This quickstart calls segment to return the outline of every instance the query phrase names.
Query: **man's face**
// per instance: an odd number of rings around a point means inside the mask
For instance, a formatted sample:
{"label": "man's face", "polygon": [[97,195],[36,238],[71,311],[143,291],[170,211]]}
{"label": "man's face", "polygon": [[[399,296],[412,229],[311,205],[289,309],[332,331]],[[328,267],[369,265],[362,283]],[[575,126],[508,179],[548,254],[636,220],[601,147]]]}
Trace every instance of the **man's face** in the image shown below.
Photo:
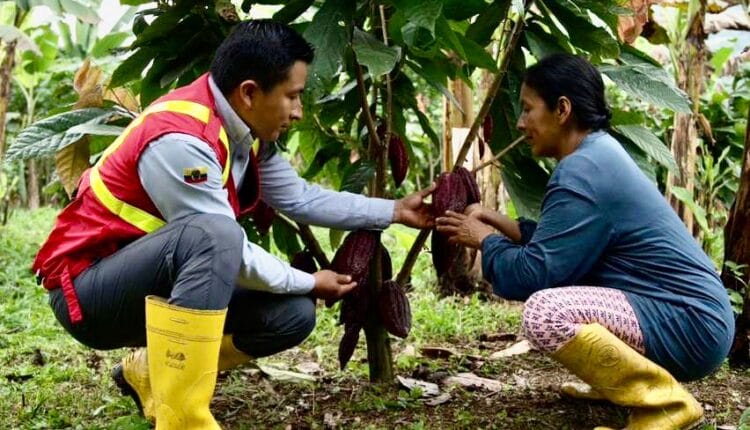
{"label": "man's face", "polygon": [[242,118],[250,127],[255,137],[265,141],[276,141],[281,134],[288,130],[293,121],[301,119],[303,115],[301,97],[306,82],[308,65],[301,61],[296,61],[288,72],[287,79],[275,85],[267,91],[263,91],[260,87],[241,85],[240,90],[245,92],[243,99],[245,107],[242,111],[238,112]]}

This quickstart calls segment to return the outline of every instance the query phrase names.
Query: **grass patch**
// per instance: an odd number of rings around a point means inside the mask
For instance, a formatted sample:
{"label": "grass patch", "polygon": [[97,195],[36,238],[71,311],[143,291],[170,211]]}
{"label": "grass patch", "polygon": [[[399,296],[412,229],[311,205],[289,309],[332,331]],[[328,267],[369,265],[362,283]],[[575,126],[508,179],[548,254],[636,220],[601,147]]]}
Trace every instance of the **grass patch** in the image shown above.
{"label": "grass patch", "polygon": [[[422,252],[413,271],[412,290],[408,293],[413,313],[413,330],[406,339],[391,339],[397,374],[437,382],[442,377],[468,371],[503,382],[504,389],[498,393],[475,392],[457,388],[440,387],[452,397],[448,403],[429,407],[420,398],[418,390],[411,392],[392,385],[369,384],[364,335],[346,371],[338,371],[337,348],[343,329],[338,324],[338,306],[329,309],[319,305],[317,329],[301,346],[261,361],[294,370],[297,364],[314,360],[324,370],[315,383],[295,384],[270,381],[253,368],[245,367],[221,374],[211,409],[224,429],[289,428],[425,429],[429,428],[564,429],[590,429],[594,424],[624,425],[628,413],[623,408],[562,400],[553,388],[569,375],[549,358],[535,352],[501,361],[481,361],[494,350],[501,349],[508,344],[489,345],[478,340],[480,334],[519,331],[520,307],[475,296],[467,298],[441,298],[435,294],[435,281],[429,253]],[[48,306],[45,290],[37,285],[29,269],[35,253],[52,226],[56,211],[47,208],[32,212],[16,211],[8,226],[0,226],[0,286],[3,290],[0,312],[0,422],[5,429],[147,429],[151,426],[139,416],[131,399],[122,397],[109,378],[109,370],[126,351],[94,351],[79,344],[60,328]],[[748,407],[750,373],[724,368],[714,376],[689,386],[699,400],[711,406],[704,429],[715,429],[718,425],[737,424],[741,412]],[[416,232],[394,226],[384,232],[383,241],[391,253],[395,268],[400,268]],[[449,347],[459,354],[449,359],[429,359],[413,353],[425,345]],[[327,230],[314,230],[331,257]]]}

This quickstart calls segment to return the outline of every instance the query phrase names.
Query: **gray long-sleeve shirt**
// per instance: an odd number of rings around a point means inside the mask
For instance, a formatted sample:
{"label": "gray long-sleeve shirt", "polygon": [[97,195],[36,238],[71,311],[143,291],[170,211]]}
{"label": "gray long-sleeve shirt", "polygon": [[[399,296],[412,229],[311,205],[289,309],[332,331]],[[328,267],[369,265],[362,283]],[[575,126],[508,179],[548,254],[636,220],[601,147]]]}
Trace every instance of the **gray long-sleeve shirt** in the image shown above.
{"label": "gray long-sleeve shirt", "polygon": [[[234,213],[228,201],[228,193],[222,186],[222,171],[214,152],[206,142],[187,134],[169,133],[151,142],[142,154],[138,164],[139,177],[146,192],[167,222],[192,213],[210,213],[221,214],[234,218]],[[383,229],[392,222],[394,202],[345,192],[336,192],[312,185],[300,178],[289,162],[274,151],[271,144],[266,146],[259,156],[262,197],[270,206],[297,221],[345,230],[358,229]],[[305,294],[314,287],[314,276],[293,268],[284,261],[252,243],[244,236],[241,270],[236,284],[249,289],[288,294]],[[213,81],[209,79],[210,87],[229,138],[232,161],[231,173],[238,190],[249,164],[249,156],[253,139],[249,127],[239,118]],[[205,182],[189,183],[184,180],[183,170],[206,167],[208,174]]]}

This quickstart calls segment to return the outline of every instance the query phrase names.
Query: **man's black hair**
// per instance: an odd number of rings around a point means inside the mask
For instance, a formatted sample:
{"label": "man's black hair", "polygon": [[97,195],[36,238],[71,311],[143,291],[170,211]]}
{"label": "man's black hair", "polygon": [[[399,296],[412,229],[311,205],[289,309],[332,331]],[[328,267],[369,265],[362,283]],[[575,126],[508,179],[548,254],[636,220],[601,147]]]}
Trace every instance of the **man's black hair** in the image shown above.
{"label": "man's black hair", "polygon": [[296,61],[302,61],[310,65],[314,56],[314,49],[301,35],[291,28],[281,23],[270,20],[251,20],[238,23],[225,40],[218,47],[210,67],[211,76],[225,97],[244,80],[255,80],[263,91],[269,91],[277,84],[287,79],[289,71]]}
{"label": "man's black hair", "polygon": [[593,130],[606,129],[610,127],[611,111],[606,102],[603,80],[598,70],[584,58],[569,54],[553,54],[544,58],[527,69],[524,76],[523,83],[537,92],[550,110],[557,109],[559,97],[565,96],[571,101],[574,118],[580,127]]}

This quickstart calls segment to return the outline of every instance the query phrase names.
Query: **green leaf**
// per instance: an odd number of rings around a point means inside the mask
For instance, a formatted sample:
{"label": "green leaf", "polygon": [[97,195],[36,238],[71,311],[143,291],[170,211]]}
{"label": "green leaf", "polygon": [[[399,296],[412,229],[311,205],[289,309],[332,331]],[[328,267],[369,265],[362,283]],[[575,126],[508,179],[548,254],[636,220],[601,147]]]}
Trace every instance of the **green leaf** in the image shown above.
{"label": "green leaf", "polygon": [[641,149],[658,163],[665,167],[674,173],[678,173],[679,171],[675,161],[671,153],[665,144],[648,129],[639,125],[629,124],[631,125],[618,125],[613,128]]}
{"label": "green leaf", "polygon": [[558,39],[548,33],[536,22],[529,22],[523,34],[526,39],[529,49],[534,57],[540,59],[555,53],[569,53],[570,51],[567,46],[560,43]]}
{"label": "green leaf", "polygon": [[436,21],[441,17],[442,5],[438,0],[406,1],[402,1],[396,2],[398,8],[402,10],[406,23],[401,29],[404,40],[408,46],[418,50],[424,50],[435,41],[435,31]]}
{"label": "green leaf", "polygon": [[343,175],[340,191],[346,191],[357,194],[361,193],[369,182],[373,177],[375,173],[375,165],[370,161],[360,159],[346,168]]}
{"label": "green leaf", "polygon": [[466,20],[484,11],[488,6],[485,0],[443,0],[443,13],[446,18],[455,21],[461,21]]}
{"label": "green leaf", "polygon": [[125,32],[118,32],[114,33],[110,33],[97,41],[92,48],[91,54],[94,58],[98,58],[110,55],[112,50],[121,46],[125,40],[129,37],[129,33]]}
{"label": "green leaf", "polygon": [[115,126],[97,123],[84,123],[71,127],[68,131],[68,133],[77,133],[89,135],[115,136],[119,136],[124,131],[125,127]]}
{"label": "green leaf", "polygon": [[698,205],[694,200],[691,192],[682,187],[675,186],[671,188],[671,193],[680,201],[688,207],[693,214],[696,221],[704,232],[710,232],[707,221],[705,209]]}
{"label": "green leaf", "polygon": [[628,44],[620,44],[620,59],[626,64],[634,65],[645,64],[649,64],[663,70],[660,63],[646,53]]}
{"label": "green leaf", "polygon": [[423,78],[424,78],[427,83],[439,91],[445,96],[460,110],[462,110],[460,104],[453,94],[446,87],[448,78],[449,78],[447,74],[440,70],[439,66],[435,62],[423,59],[419,59],[418,62],[406,60],[405,64],[411,68],[416,73]]}
{"label": "green leaf", "polygon": [[158,53],[158,50],[150,47],[144,47],[139,49],[121,63],[113,73],[109,85],[110,88],[116,88],[134,80],[140,79],[143,72]]}
{"label": "green leaf", "polygon": [[540,212],[546,186],[549,176],[531,157],[522,155],[516,148],[505,156],[502,161],[502,172],[503,181],[514,204],[518,215],[532,219],[538,219]]}
{"label": "green leaf", "polygon": [[343,143],[339,141],[331,139],[327,139],[325,145],[317,151],[313,160],[308,168],[302,176],[304,178],[308,180],[312,178],[322,170],[326,163],[332,159],[342,155],[344,148]]}
{"label": "green leaf", "polygon": [[440,139],[436,132],[435,132],[429,119],[424,113],[415,108],[413,108],[414,113],[416,114],[419,122],[422,129],[425,133],[430,139],[436,147],[440,147]]}
{"label": "green leaf", "polygon": [[314,0],[293,0],[288,2],[285,6],[274,14],[272,18],[273,20],[284,23],[289,23],[293,21],[297,18],[311,6]]}
{"label": "green leaf", "polygon": [[621,143],[623,147],[640,169],[652,182],[657,183],[657,165],[645,152],[624,136],[614,130],[610,130],[610,133]]}
{"label": "green leaf", "polygon": [[745,410],[741,416],[738,424],[739,426],[737,430],[750,430],[750,407],[746,409]]}
{"label": "green leaf", "polygon": [[34,123],[21,131],[8,149],[7,154],[8,160],[38,158],[52,155],[62,148],[79,140],[85,133],[70,131],[73,127],[82,124],[103,124],[118,114],[114,109],[88,108],[66,112],[49,117]]}
{"label": "green leaf", "polygon": [[463,48],[468,64],[488,70],[495,73],[497,70],[496,62],[487,50],[475,42],[456,32],[456,36]]}
{"label": "green leaf", "polygon": [[302,250],[301,246],[298,239],[297,234],[288,224],[276,219],[272,223],[272,230],[273,240],[277,248],[283,253],[290,257]]}
{"label": "green leaf", "polygon": [[368,33],[364,32],[357,28],[355,28],[353,33],[352,46],[358,62],[366,66],[369,72],[372,77],[378,77],[391,71],[399,59],[401,54],[401,48],[397,46],[395,47],[389,47]]}
{"label": "green leaf", "polygon": [[134,47],[141,47],[149,44],[156,39],[169,37],[171,33],[186,16],[189,12],[191,2],[184,1],[178,3],[173,7],[158,16],[138,35],[136,40],[133,44]]}
{"label": "green leaf", "polygon": [[346,232],[341,230],[333,229],[329,229],[329,241],[331,249],[337,249],[341,245],[343,237]]}
{"label": "green leaf", "polygon": [[510,0],[496,0],[481,13],[474,22],[469,27],[466,32],[466,37],[476,42],[481,46],[486,46],[490,41],[495,31],[508,16],[508,12],[511,2]]}
{"label": "green leaf", "polygon": [[675,86],[674,82],[667,76],[663,69],[646,63],[632,65],[603,65],[599,67],[600,72],[604,74],[617,84],[620,89],[643,100],[658,106],[670,109],[676,112],[690,112],[690,107],[688,99],[684,92]]}
{"label": "green leaf", "polygon": [[90,7],[84,5],[74,0],[59,0],[62,7],[65,11],[75,16],[82,21],[89,24],[95,25],[99,23],[100,19],[94,10]]}
{"label": "green leaf", "polygon": [[123,5],[138,6],[144,4],[153,2],[153,0],[120,0],[120,3]]}
{"label": "green leaf", "polygon": [[0,25],[0,40],[7,42],[15,40],[17,42],[16,47],[17,52],[31,51],[35,54],[40,56],[42,55],[41,51],[34,41],[18,28],[10,25]]}
{"label": "green leaf", "polygon": [[461,58],[467,61],[469,60],[458,37],[458,33],[452,29],[445,18],[441,16],[436,21],[436,34],[441,45],[452,50]]}
{"label": "green leaf", "polygon": [[633,15],[633,12],[629,9],[618,6],[615,2],[596,0],[571,0],[584,11],[587,10],[595,14],[605,22],[613,33],[616,34],[618,30],[619,15]]}
{"label": "green leaf", "polygon": [[568,33],[572,44],[592,54],[593,56],[601,58],[617,58],[619,54],[619,44],[615,38],[606,30],[593,24],[586,10],[581,8],[569,0],[539,0],[538,4],[543,5],[562,25]]}
{"label": "green leaf", "polygon": [[327,0],[314,16],[311,24],[303,34],[306,40],[315,47],[316,54],[311,69],[311,74],[318,75],[321,80],[328,81],[337,73],[343,61],[344,50],[348,43],[347,26],[352,20],[354,13],[354,3],[347,0]]}

